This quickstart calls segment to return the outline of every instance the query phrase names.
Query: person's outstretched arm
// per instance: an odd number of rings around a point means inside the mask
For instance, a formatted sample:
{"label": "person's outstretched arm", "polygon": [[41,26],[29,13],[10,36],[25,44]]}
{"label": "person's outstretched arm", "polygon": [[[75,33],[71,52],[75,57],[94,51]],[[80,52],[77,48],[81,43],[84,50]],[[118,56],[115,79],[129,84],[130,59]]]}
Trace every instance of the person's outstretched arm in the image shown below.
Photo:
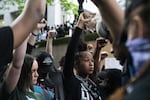
{"label": "person's outstretched arm", "polygon": [[41,29],[43,29],[46,25],[46,20],[44,18],[38,23],[37,24],[35,28],[32,32],[30,36],[29,37],[28,44],[27,45],[27,49],[26,53],[29,54],[31,54],[33,49],[35,46],[37,37],[39,34]]}
{"label": "person's outstretched arm", "polygon": [[11,66],[10,64],[10,69],[6,75],[5,82],[5,87],[4,87],[6,91],[10,94],[11,94],[11,92],[15,89],[19,79],[22,67],[24,60],[24,59],[26,52],[27,42],[28,38],[17,48],[16,49],[14,55],[14,56]]}
{"label": "person's outstretched arm", "polygon": [[96,46],[95,51],[93,55],[94,61],[94,70],[93,74],[90,75],[90,77],[95,83],[97,80],[98,74],[99,74],[101,70],[100,65],[101,58],[100,60],[101,56],[100,53],[102,48],[106,46],[107,42],[108,41],[103,38],[98,38],[96,41]]}
{"label": "person's outstretched arm", "polygon": [[52,56],[53,56],[52,52],[53,48],[53,36],[52,38],[48,32],[48,35],[46,45],[46,52],[47,52]]}
{"label": "person's outstretched arm", "polygon": [[48,52],[52,57],[53,55],[53,39],[56,35],[57,34],[56,31],[53,31],[49,30],[48,33],[46,45],[46,52]]}
{"label": "person's outstretched arm", "polygon": [[74,32],[69,43],[65,57],[64,69],[63,70],[64,76],[65,78],[69,78],[73,76],[75,74],[73,73],[74,61],[75,53],[77,48],[80,36],[82,32],[82,30],[84,23],[85,23],[91,20],[91,18],[85,18],[83,13],[81,13],[77,24],[77,27],[76,27]]}
{"label": "person's outstretched arm", "polygon": [[14,39],[14,48],[16,48],[26,39],[30,32],[34,31],[33,30],[36,26],[39,21],[40,23],[40,20],[44,17],[46,2],[46,0],[26,0],[26,3],[23,11],[20,15],[11,25],[12,31],[13,29]]}
{"label": "person's outstretched arm", "polygon": [[118,36],[121,32],[124,25],[124,12],[121,8],[117,3],[116,0],[91,0],[98,8],[101,14],[104,21],[109,28],[110,28],[112,35],[113,40],[115,40],[119,37]]}

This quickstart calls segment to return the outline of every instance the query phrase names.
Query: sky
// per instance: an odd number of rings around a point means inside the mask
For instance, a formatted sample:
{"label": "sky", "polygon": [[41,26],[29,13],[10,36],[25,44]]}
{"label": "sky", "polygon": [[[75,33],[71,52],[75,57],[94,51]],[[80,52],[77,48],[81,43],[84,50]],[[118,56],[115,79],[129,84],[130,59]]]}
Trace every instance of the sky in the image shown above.
{"label": "sky", "polygon": [[[83,7],[85,9],[89,11],[94,13],[98,13],[99,12],[97,8],[91,1],[92,0],[84,0]],[[124,8],[125,0],[117,0],[117,1],[122,8],[123,10]],[[74,3],[78,5],[78,0],[73,0]]]}

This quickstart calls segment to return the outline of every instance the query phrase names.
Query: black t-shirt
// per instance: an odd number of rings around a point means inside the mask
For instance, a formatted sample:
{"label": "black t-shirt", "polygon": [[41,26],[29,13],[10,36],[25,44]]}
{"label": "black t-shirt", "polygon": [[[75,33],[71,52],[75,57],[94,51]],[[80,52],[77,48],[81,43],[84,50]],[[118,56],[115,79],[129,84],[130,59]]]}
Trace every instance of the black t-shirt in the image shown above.
{"label": "black t-shirt", "polygon": [[0,81],[2,81],[2,78],[4,77],[2,77],[6,69],[7,64],[11,62],[13,55],[12,57],[13,47],[13,33],[10,27],[1,27],[0,30],[0,48],[1,46],[0,53],[0,74],[1,78],[0,76]]}
{"label": "black t-shirt", "polygon": [[0,48],[1,46],[0,53],[0,70],[2,66],[6,65],[11,62],[12,58],[13,46],[13,32],[11,28],[9,27],[1,27],[0,30]]}

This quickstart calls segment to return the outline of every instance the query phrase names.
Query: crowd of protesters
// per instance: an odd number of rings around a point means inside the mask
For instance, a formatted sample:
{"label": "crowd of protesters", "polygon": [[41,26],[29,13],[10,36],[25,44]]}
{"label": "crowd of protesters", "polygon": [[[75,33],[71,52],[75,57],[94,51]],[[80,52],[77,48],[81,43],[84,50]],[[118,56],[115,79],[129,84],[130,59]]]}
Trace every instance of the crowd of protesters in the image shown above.
{"label": "crowd of protesters", "polygon": [[[47,33],[48,31],[55,32],[57,33],[55,37],[53,38],[56,39],[66,37],[71,37],[73,32],[75,28],[76,22],[71,23],[68,21],[67,20],[64,24],[56,25],[54,25],[50,27],[51,26],[46,26],[40,30],[36,40],[38,40],[35,42],[41,42],[41,40],[44,40],[45,41],[47,37]],[[84,29],[86,33],[96,33],[96,30],[93,26],[97,23],[93,22],[90,22],[92,23],[88,23],[90,24],[86,27]]]}
{"label": "crowd of protesters", "polygon": [[[54,26],[46,32],[46,44],[45,51],[38,52],[37,55],[32,55],[32,51],[36,43],[36,40],[41,30],[43,30],[46,25],[46,20],[44,19],[46,0],[26,0],[25,6],[22,12],[10,26],[0,27],[0,46],[2,47],[0,51],[0,100],[136,100],[150,100],[150,84],[149,86],[150,78],[150,36],[149,32],[150,20],[150,0],[126,0],[126,9],[124,12],[115,0],[90,0],[96,5],[100,12],[103,20],[103,24],[99,29],[98,33],[101,37],[95,41],[96,47],[89,43],[82,41],[81,36],[84,33],[83,28],[90,22],[93,17],[88,13],[82,13],[80,14],[72,35],[68,45],[66,53],[59,62],[61,69],[57,69],[54,63],[54,57],[52,52],[53,48],[53,39],[58,36],[59,31],[54,31]],[[108,41],[112,44],[113,49],[111,52],[115,58],[113,59],[108,59],[108,52],[102,52],[102,48],[107,45]],[[121,65],[122,70],[115,68]],[[114,66],[114,68],[107,69],[108,66]],[[107,60],[111,60],[112,63],[106,63]],[[63,27],[61,25],[58,29]],[[119,60],[120,64],[116,61]]]}
{"label": "crowd of protesters", "polygon": [[[42,40],[46,40],[47,36],[47,33],[48,31],[55,32],[57,33],[55,37],[55,39],[67,36],[69,36],[70,33],[71,35],[74,25],[70,24],[72,23],[66,22],[65,24],[50,26],[52,27],[48,26],[45,26],[43,29],[42,27],[40,31],[37,32],[39,32],[38,36],[36,40],[38,41],[36,42],[40,42]],[[45,22],[46,22],[46,21],[44,18]]]}

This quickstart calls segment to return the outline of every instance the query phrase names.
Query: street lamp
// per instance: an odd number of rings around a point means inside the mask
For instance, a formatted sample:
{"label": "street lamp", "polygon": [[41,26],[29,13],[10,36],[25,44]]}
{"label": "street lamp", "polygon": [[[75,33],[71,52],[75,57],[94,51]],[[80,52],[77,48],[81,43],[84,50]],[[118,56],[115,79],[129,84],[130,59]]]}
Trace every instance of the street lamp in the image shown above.
{"label": "street lamp", "polygon": [[79,14],[83,12],[83,4],[84,0],[78,0],[79,5],[78,14],[81,15]]}
{"label": "street lamp", "polygon": [[[81,12],[82,13],[84,11],[83,8],[83,4],[84,0],[78,0],[79,6],[78,12],[79,16]],[[82,41],[81,44],[85,42],[85,33],[84,32],[85,24],[82,30],[82,33],[80,37],[80,41]]]}

